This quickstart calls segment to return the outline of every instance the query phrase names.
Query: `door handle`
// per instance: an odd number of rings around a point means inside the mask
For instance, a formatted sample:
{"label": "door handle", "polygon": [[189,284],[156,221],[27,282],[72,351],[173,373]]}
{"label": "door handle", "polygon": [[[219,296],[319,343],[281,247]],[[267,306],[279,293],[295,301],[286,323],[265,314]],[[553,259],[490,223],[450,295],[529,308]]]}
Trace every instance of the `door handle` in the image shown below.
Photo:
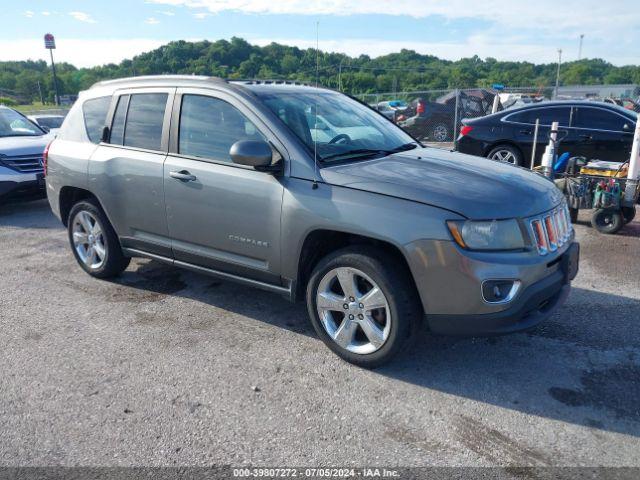
{"label": "door handle", "polygon": [[183,171],[172,171],[169,173],[170,177],[180,180],[184,182],[193,181],[194,181],[198,178],[196,176],[191,174],[186,170],[181,170]]}
{"label": "door handle", "polygon": [[531,135],[531,130],[520,130],[519,133],[527,135]]}
{"label": "door handle", "polygon": [[581,138],[585,140],[591,140],[594,138],[591,135],[583,134],[579,136],[581,137],[579,138]]}

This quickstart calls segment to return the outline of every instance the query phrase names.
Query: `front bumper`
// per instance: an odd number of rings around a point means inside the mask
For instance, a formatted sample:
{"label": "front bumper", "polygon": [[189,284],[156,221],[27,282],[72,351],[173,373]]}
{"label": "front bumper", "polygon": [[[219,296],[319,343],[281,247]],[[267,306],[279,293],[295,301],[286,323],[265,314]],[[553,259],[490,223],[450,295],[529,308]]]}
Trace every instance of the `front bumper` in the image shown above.
{"label": "front bumper", "polygon": [[564,304],[570,292],[570,283],[577,273],[577,265],[579,253],[579,244],[573,242],[562,256],[559,263],[560,267],[550,275],[530,285],[523,291],[517,297],[507,309],[498,312],[481,314],[457,315],[447,315],[439,314],[426,316],[430,330],[435,333],[447,335],[494,335],[510,333],[528,329],[533,327],[553,314]]}
{"label": "front bumper", "polygon": [[44,176],[42,172],[26,173],[17,172],[0,164],[0,197],[12,195],[28,194],[35,193],[44,192],[45,186]]}

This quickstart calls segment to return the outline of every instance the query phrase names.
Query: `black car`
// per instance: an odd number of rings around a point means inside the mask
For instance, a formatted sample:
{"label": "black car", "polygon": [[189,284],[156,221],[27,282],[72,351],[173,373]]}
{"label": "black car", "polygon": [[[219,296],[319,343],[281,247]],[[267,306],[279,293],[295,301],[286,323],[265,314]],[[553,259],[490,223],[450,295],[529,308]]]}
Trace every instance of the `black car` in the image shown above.
{"label": "black car", "polygon": [[459,152],[486,157],[523,166],[530,166],[536,118],[540,125],[537,142],[535,164],[539,166],[542,155],[549,140],[549,133],[552,122],[559,121],[560,153],[568,152],[573,156],[581,156],[591,159],[622,162],[629,159],[637,116],[634,112],[612,104],[588,101],[554,101],[530,105],[515,109],[510,109],[480,118],[463,120],[459,136],[456,141],[456,147]]}

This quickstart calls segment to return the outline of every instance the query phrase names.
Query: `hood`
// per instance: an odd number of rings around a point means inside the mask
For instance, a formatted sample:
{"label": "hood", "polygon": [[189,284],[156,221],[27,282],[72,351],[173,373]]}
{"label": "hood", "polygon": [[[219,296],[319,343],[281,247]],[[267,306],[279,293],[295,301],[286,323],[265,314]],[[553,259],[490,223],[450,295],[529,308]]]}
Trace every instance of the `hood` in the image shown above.
{"label": "hood", "polygon": [[4,155],[6,156],[33,155],[42,154],[48,143],[54,139],[54,135],[48,134],[47,135],[35,136],[7,137],[0,137],[0,156]]}
{"label": "hood", "polygon": [[472,219],[501,219],[531,216],[551,209],[562,200],[562,194],[550,180],[528,170],[488,159],[433,148],[424,148],[396,154],[382,158],[321,168],[322,176],[327,183],[406,199],[435,206],[452,211]]}

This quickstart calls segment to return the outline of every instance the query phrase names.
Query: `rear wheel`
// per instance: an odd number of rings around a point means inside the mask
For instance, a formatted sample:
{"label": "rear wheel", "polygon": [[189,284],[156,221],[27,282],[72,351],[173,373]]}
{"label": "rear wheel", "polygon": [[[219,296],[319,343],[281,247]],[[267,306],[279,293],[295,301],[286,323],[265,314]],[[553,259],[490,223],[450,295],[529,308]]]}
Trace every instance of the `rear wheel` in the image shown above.
{"label": "rear wheel", "polygon": [[445,142],[450,139],[450,135],[449,128],[445,123],[439,123],[434,126],[432,130],[431,135],[434,141],[439,142]]}
{"label": "rear wheel", "polygon": [[73,206],[69,214],[68,233],[70,243],[74,256],[81,267],[92,276],[99,278],[108,278],[118,275],[127,268],[131,259],[123,255],[117,236],[106,216],[95,200],[88,199],[80,202]]}
{"label": "rear wheel", "polygon": [[397,266],[397,261],[382,250],[369,247],[349,247],[333,253],[321,260],[314,270],[307,286],[307,305],[312,324],[318,335],[329,348],[346,361],[367,368],[373,368],[388,362],[414,337],[421,320],[421,306],[408,272]]}
{"label": "rear wheel", "polygon": [[522,157],[522,153],[516,148],[510,145],[499,145],[490,151],[486,158],[495,160],[506,163],[510,163],[521,167],[523,161]]}
{"label": "rear wheel", "polygon": [[592,216],[591,222],[593,227],[597,229],[599,232],[607,234],[615,234],[624,226],[624,219],[621,210],[615,209],[596,209]]}

